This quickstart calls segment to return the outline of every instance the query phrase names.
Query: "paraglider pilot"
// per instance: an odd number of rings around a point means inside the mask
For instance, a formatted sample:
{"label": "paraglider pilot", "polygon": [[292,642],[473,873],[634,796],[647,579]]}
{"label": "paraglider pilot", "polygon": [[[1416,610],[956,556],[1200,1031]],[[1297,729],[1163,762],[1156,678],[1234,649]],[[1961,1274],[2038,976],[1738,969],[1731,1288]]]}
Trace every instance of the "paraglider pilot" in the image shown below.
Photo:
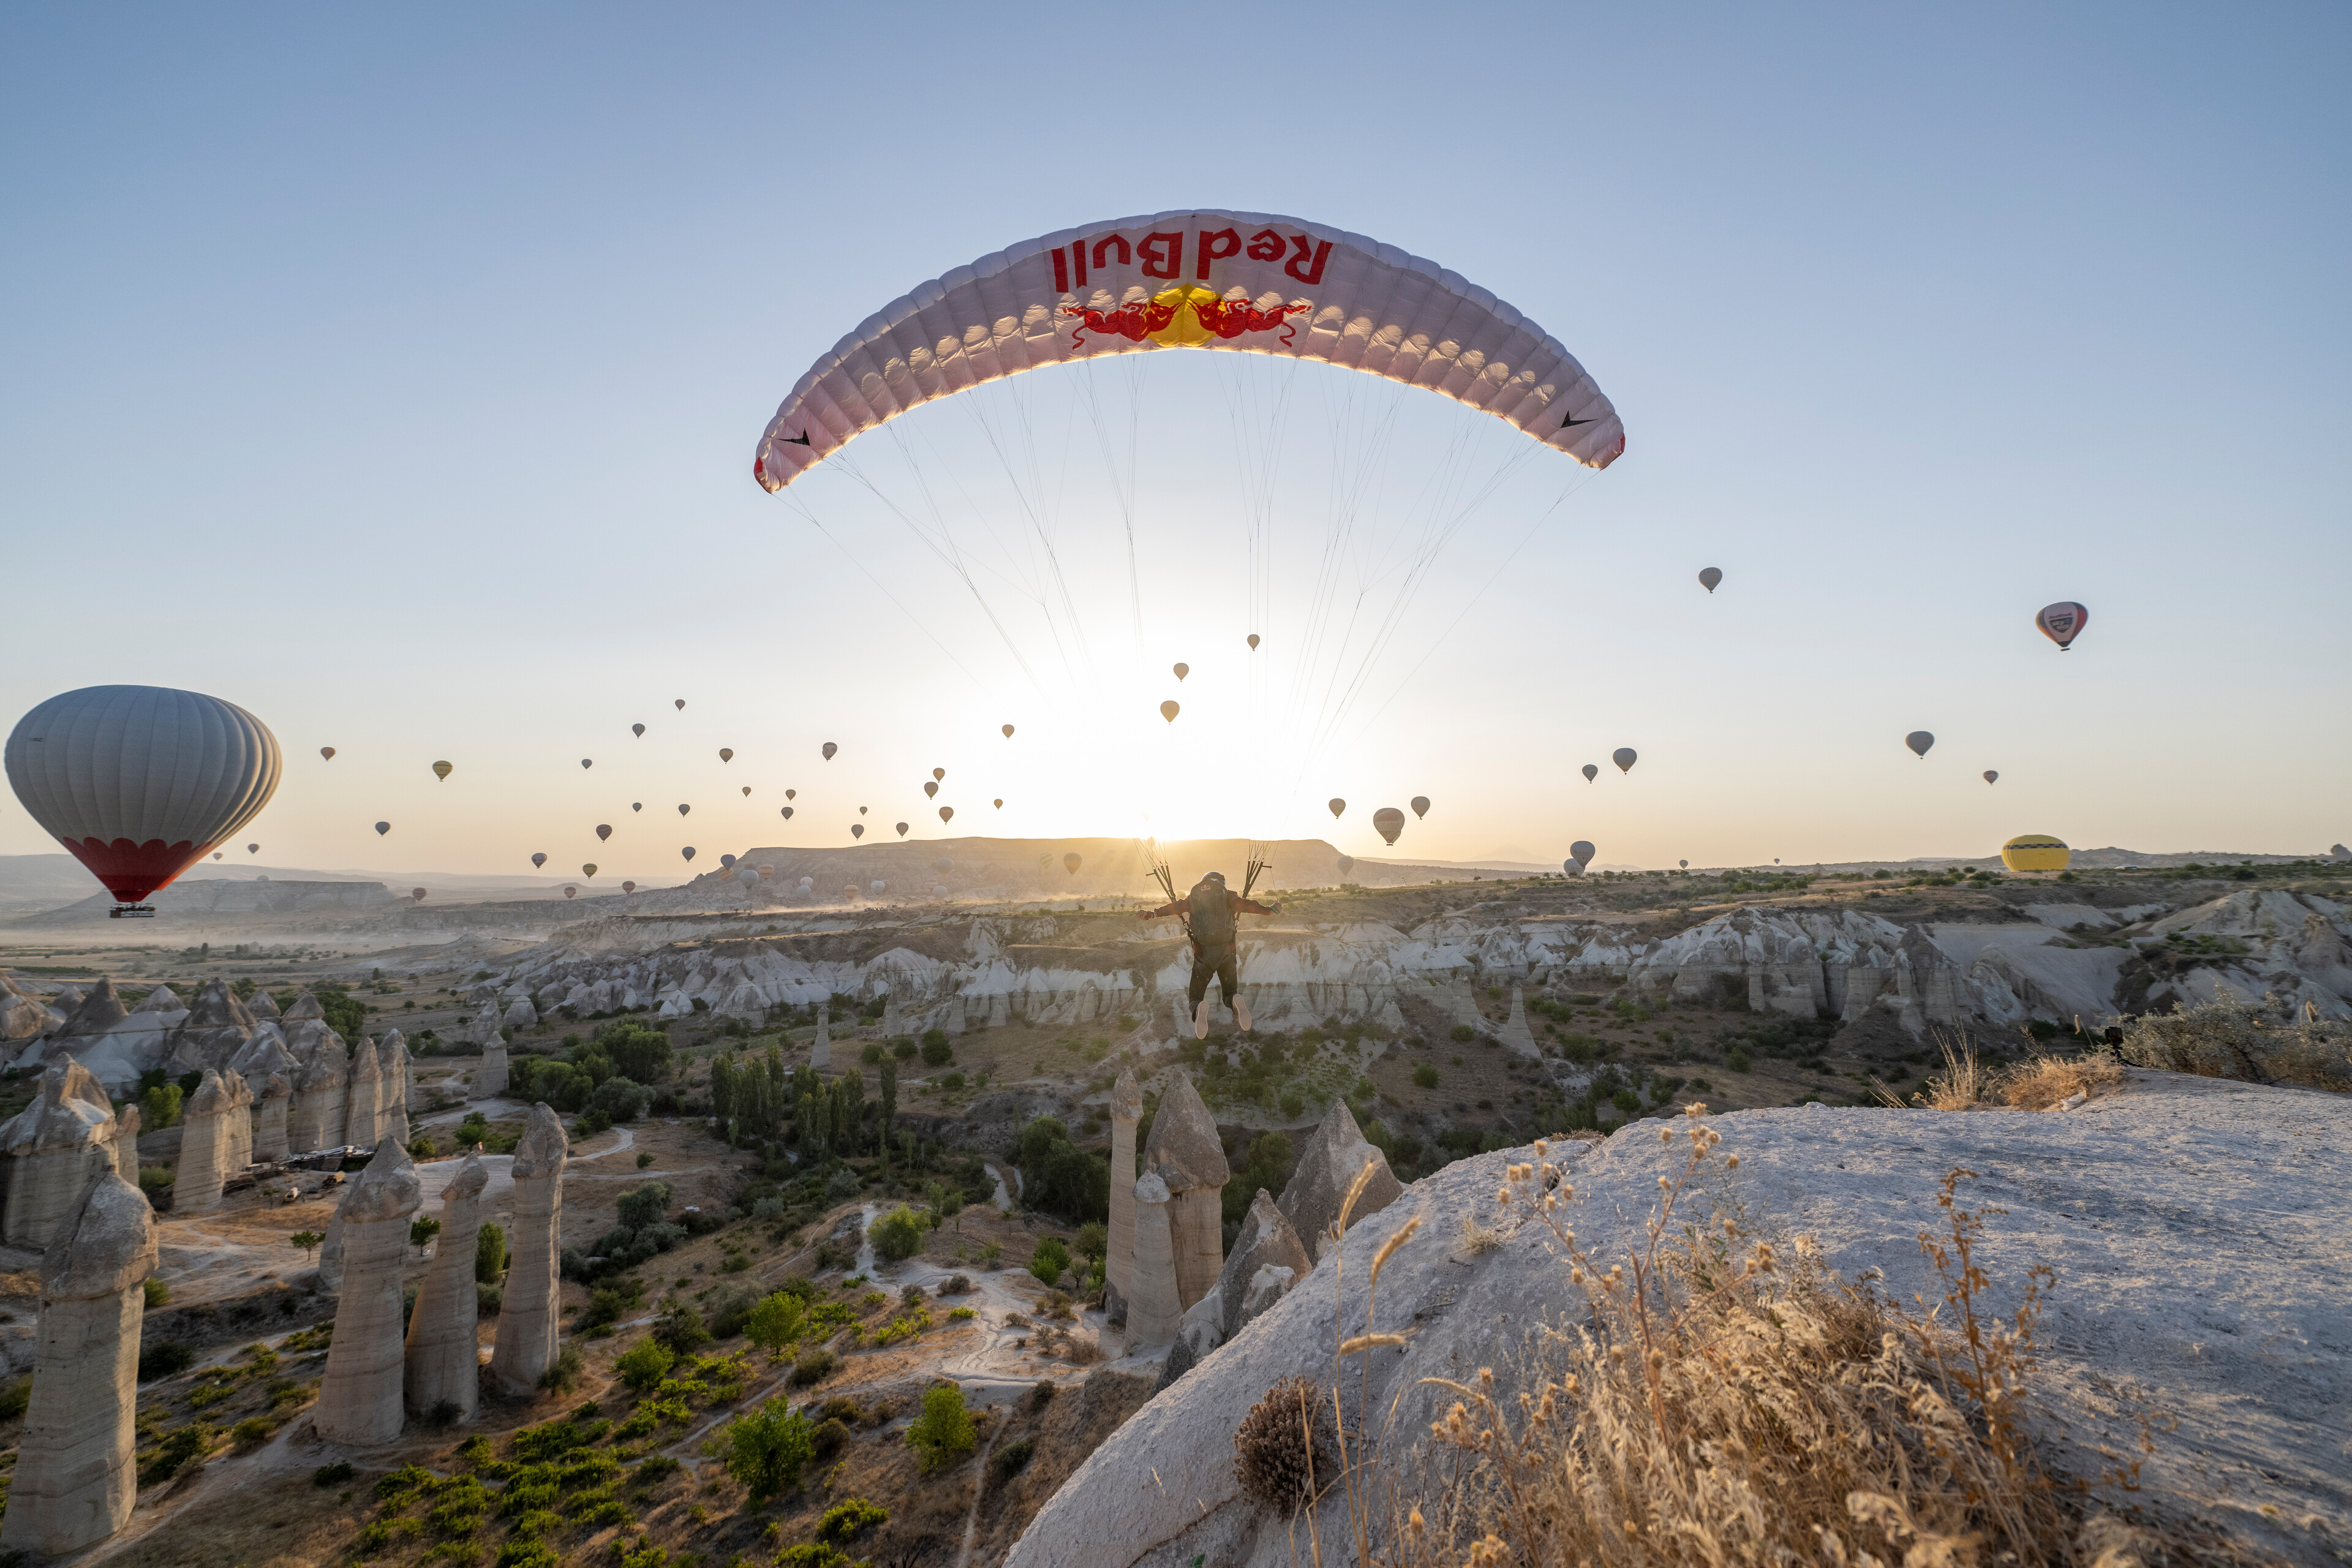
{"label": "paraglider pilot", "polygon": [[1210,1008],[1206,992],[1213,973],[1219,982],[1223,999],[1232,1010],[1238,1028],[1244,1033],[1254,1030],[1254,1022],[1239,992],[1236,950],[1238,913],[1275,914],[1280,906],[1265,906],[1228,889],[1223,872],[1208,872],[1185,897],[1159,908],[1139,911],[1139,918],[1148,920],[1175,915],[1183,921],[1193,945],[1193,962],[1189,990],[1196,1037],[1206,1037]]}

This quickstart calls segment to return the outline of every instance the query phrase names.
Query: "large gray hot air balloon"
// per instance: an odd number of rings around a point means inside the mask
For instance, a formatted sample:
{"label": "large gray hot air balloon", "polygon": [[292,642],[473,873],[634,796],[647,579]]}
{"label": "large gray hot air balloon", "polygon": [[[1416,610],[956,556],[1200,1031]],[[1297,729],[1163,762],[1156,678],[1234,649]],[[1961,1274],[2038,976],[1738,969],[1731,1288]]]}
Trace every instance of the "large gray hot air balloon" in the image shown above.
{"label": "large gray hot air balloon", "polygon": [[747,893],[756,886],[760,879],[757,868],[747,867],[737,873],[736,879],[740,886],[744,888]]}
{"label": "large gray hot air balloon", "polygon": [[1589,866],[1597,854],[1597,848],[1591,841],[1578,840],[1570,845],[1570,855],[1580,875]]}
{"label": "large gray hot air balloon", "polygon": [[836,754],[838,748],[835,742],[829,741],[822,744],[821,751],[824,759],[829,761]]}
{"label": "large gray hot air balloon", "polygon": [[869,885],[869,891],[877,896],[886,890],[886,882],[880,879],[875,879]]}
{"label": "large gray hot air balloon", "polygon": [[1982,775],[1987,784],[1992,784],[1996,783],[2000,775],[1997,770],[1985,770]]}
{"label": "large gray hot air balloon", "polygon": [[284,765],[277,740],[257,717],[233,704],[202,694],[158,687],[100,686],[53,696],[26,713],[5,742],[5,766],[11,784],[28,814],[90,870],[121,904],[134,905],[170,882],[258,815],[273,795]]}
{"label": "large gray hot air balloon", "polygon": [[1580,771],[1589,784],[1597,778],[1598,769],[1596,764],[1587,763],[1582,766]]}
{"label": "large gray hot air balloon", "polygon": [[689,862],[694,858],[697,850],[692,847],[684,847],[681,851],[683,858]]}
{"label": "large gray hot air balloon", "polygon": [[530,858],[535,868],[542,868],[548,858],[544,852],[535,852]]}
{"label": "large gray hot air balloon", "polygon": [[594,831],[601,841],[608,840],[613,830],[610,825],[604,825],[599,824]]}
{"label": "large gray hot air balloon", "polygon": [[1372,820],[1375,828],[1387,845],[1393,846],[1402,833],[1405,825],[1404,814],[1395,807],[1384,807],[1375,811]]}
{"label": "large gray hot air balloon", "polygon": [[1910,732],[1905,739],[1906,745],[1923,760],[1935,742],[1935,738],[1932,733],[1923,730]]}
{"label": "large gray hot air balloon", "polygon": [[936,798],[939,789],[939,784],[934,781],[926,781],[922,786],[927,797]]}
{"label": "large gray hot air balloon", "polygon": [[1409,803],[1417,819],[1424,818],[1432,804],[1428,796],[1415,796]]}
{"label": "large gray hot air balloon", "polygon": [[641,722],[631,725],[635,737],[641,738],[646,727]]}
{"label": "large gray hot air balloon", "polygon": [[851,824],[850,830],[854,839],[862,838],[863,829],[863,824]]}
{"label": "large gray hot air balloon", "polygon": [[949,858],[942,857],[933,862],[934,869],[941,873],[945,873],[953,869],[954,861]]}
{"label": "large gray hot air balloon", "polygon": [[391,825],[388,821],[378,821],[374,826],[374,829],[381,837],[388,834]]}
{"label": "large gray hot air balloon", "polygon": [[1612,763],[1623,772],[1629,772],[1637,760],[1637,754],[1634,750],[1629,747],[1621,747],[1612,752]]}
{"label": "large gray hot air balloon", "polygon": [[896,833],[902,838],[908,830],[910,825],[903,820],[894,824]]}
{"label": "large gray hot air balloon", "polygon": [[1711,595],[1722,580],[1723,574],[1719,569],[1712,566],[1701,570],[1697,578]]}

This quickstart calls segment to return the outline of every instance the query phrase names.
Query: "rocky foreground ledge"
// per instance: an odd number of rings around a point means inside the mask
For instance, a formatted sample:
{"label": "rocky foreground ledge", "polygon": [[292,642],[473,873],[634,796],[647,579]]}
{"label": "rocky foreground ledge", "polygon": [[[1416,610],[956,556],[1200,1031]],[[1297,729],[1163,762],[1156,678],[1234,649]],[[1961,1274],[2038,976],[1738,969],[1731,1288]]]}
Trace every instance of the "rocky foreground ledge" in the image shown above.
{"label": "rocky foreground ledge", "polygon": [[[2012,1310],[2032,1267],[2056,1269],[2042,1324],[2041,1431],[2054,1467],[2095,1480],[2111,1455],[2135,1455],[2146,1418],[2157,1427],[2133,1503],[2160,1519],[2203,1521],[2263,1559],[2340,1563],[2352,1540],[2352,1098],[2135,1070],[2119,1089],[2069,1112],[1834,1110],[1821,1106],[1738,1112],[1714,1121],[1739,1167],[1706,1178],[1693,1218],[1730,1206],[1753,1235],[1788,1244],[1810,1236],[1847,1279],[1877,1268],[1895,1300],[1942,1293],[1917,1236],[1942,1227],[1937,1190],[1956,1165],[1979,1173],[1963,1201],[2000,1209],[1979,1254],[2000,1306]],[[1307,1561],[1307,1533],[1245,1498],[1234,1479],[1232,1432],[1272,1384],[1294,1372],[1328,1381],[1335,1358],[1335,1286],[1345,1270],[1344,1332],[1366,1332],[1363,1283],[1374,1251],[1416,1214],[1424,1223],[1381,1274],[1374,1331],[1410,1334],[1408,1348],[1372,1352],[1370,1408],[1395,1411],[1386,1459],[1401,1476],[1423,1472],[1429,1423],[1454,1397],[1422,1378],[1469,1379],[1483,1365],[1507,1378],[1534,1329],[1582,1312],[1549,1232],[1496,1205],[1508,1164],[1533,1158],[1524,1148],[1464,1160],[1412,1185],[1400,1201],[1358,1226],[1295,1291],[1128,1420],[1041,1510],[1009,1557],[1007,1568],[1179,1568],[1195,1562],[1270,1568]],[[1658,1178],[1682,1170],[1686,1145],[1664,1148],[1655,1120],[1629,1126],[1599,1146],[1553,1145],[1576,1191],[1570,1222],[1598,1259],[1624,1257],[1657,1201]],[[1345,1508],[1333,1501],[1318,1521],[1327,1550],[1346,1538]],[[1465,1241],[1464,1218],[1507,1232],[1481,1252]],[[1343,1384],[1353,1412],[1358,1363]]]}

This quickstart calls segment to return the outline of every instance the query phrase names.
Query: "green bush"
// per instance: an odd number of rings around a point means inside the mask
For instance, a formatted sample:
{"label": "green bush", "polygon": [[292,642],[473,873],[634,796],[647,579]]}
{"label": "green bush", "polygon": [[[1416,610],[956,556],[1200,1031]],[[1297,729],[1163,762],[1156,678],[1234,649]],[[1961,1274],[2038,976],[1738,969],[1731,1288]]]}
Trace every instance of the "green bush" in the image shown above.
{"label": "green bush", "polygon": [[688,1355],[710,1342],[712,1336],[699,1314],[690,1303],[678,1300],[664,1311],[653,1330],[653,1335],[678,1356]]}
{"label": "green bush", "polygon": [[781,1400],[772,1400],[730,1424],[719,1435],[728,1473],[746,1487],[754,1503],[761,1503],[779,1492],[798,1487],[802,1469],[813,1454],[811,1426],[805,1417]]}
{"label": "green bush", "polygon": [[1474,1026],[1465,1024],[1454,1026],[1450,1032],[1450,1037],[1455,1043],[1468,1043],[1476,1037],[1477,1032]]}
{"label": "green bush", "polygon": [[660,1383],[677,1361],[677,1355],[660,1339],[648,1337],[618,1359],[615,1369],[622,1382],[628,1387],[640,1394],[649,1392]]}
{"label": "green bush", "polygon": [[187,1344],[165,1341],[142,1349],[139,1360],[138,1378],[142,1383],[177,1374],[194,1364],[196,1352]]}
{"label": "green bush", "polygon": [[478,1281],[486,1284],[495,1284],[506,1269],[507,1262],[506,1237],[502,1228],[494,1223],[484,1222],[478,1232],[475,1274]]}
{"label": "green bush", "polygon": [[577,1345],[565,1345],[561,1350],[555,1362],[548,1367],[540,1379],[540,1387],[552,1391],[567,1391],[577,1384],[584,1371],[584,1356]]}
{"label": "green bush", "polygon": [[999,1488],[1025,1468],[1034,1454],[1033,1439],[1024,1437],[994,1448],[991,1453],[987,1467],[987,1479],[990,1488]]}
{"label": "green bush", "polygon": [[921,1058],[926,1065],[936,1068],[949,1065],[953,1059],[953,1052],[948,1037],[943,1029],[934,1028],[925,1032],[921,1037],[920,1051]]}
{"label": "green bush", "polygon": [[324,1489],[341,1485],[352,1479],[355,1468],[347,1461],[337,1461],[319,1468],[313,1472],[312,1480],[314,1487]]}
{"label": "green bush", "polygon": [[173,1478],[187,1466],[208,1455],[218,1436],[215,1429],[205,1424],[192,1421],[166,1435],[150,1458],[140,1477],[141,1484],[149,1485]]}
{"label": "green bush", "polygon": [[1745,1074],[1752,1070],[1752,1058],[1746,1049],[1736,1048],[1726,1054],[1726,1065],[1733,1071]]}
{"label": "green bush", "polygon": [[950,1384],[933,1386],[924,1395],[922,1414],[908,1426],[908,1442],[919,1450],[920,1469],[930,1474],[952,1465],[975,1447],[976,1435],[961,1390]]}
{"label": "green bush", "polygon": [[835,1356],[828,1350],[818,1348],[802,1354],[795,1363],[792,1380],[795,1386],[804,1386],[815,1384],[830,1373],[837,1363]]}
{"label": "green bush", "polygon": [[899,1262],[921,1251],[927,1228],[921,1219],[903,1204],[874,1221],[867,1230],[867,1238],[873,1245],[878,1257],[888,1262]]}
{"label": "green bush", "polygon": [[1023,1197],[1032,1206],[1055,1215],[1075,1225],[1108,1215],[1109,1174],[1106,1162],[1077,1148],[1057,1117],[1036,1117],[1023,1130],[1015,1156],[1024,1178]]}
{"label": "green bush", "polygon": [[659,1222],[672,1199],[673,1191],[668,1183],[654,1181],[643,1184],[621,1198],[617,1205],[618,1223],[623,1227],[632,1230],[639,1230]]}
{"label": "green bush", "polygon": [[1031,1274],[1047,1286],[1054,1286],[1069,1268],[1070,1256],[1065,1245],[1058,1239],[1049,1237],[1037,1241],[1027,1268]]}
{"label": "green bush", "polygon": [[183,1110],[184,1092],[177,1084],[166,1083],[147,1088],[141,1098],[142,1132],[160,1131],[178,1123]]}
{"label": "green bush", "polygon": [[821,1518],[815,1532],[819,1542],[844,1546],[860,1534],[886,1523],[889,1516],[886,1510],[862,1498],[853,1497],[826,1510]]}
{"label": "green bush", "polygon": [[32,1380],[29,1375],[7,1385],[5,1390],[0,1390],[0,1421],[12,1421],[23,1417],[28,1408]]}
{"label": "green bush", "polygon": [[1425,1089],[1436,1089],[1440,1081],[1439,1074],[1433,1066],[1424,1063],[1416,1066],[1412,1073],[1412,1081],[1416,1086]]}

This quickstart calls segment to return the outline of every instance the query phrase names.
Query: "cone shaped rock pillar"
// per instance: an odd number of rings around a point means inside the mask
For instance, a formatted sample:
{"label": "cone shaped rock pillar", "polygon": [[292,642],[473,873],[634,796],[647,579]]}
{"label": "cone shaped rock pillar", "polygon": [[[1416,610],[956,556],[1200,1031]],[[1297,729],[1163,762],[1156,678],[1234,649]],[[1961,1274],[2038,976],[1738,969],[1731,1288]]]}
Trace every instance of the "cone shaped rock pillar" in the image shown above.
{"label": "cone shaped rock pillar", "polygon": [[509,1240],[511,1257],[491,1367],[501,1382],[514,1389],[531,1390],[555,1359],[560,1333],[559,1249],[562,1172],[568,1157],[568,1143],[559,1117],[541,1101],[532,1107],[525,1131],[515,1150],[511,1172],[515,1186],[514,1229]]}
{"label": "cone shaped rock pillar", "polygon": [[1179,1303],[1169,1187],[1160,1174],[1153,1171],[1133,1184],[1135,1236],[1126,1342],[1130,1354],[1174,1342],[1183,1310]]}
{"label": "cone shaped rock pillar", "polygon": [[440,1231],[436,1239],[436,1253],[411,1314],[405,1346],[405,1401],[410,1411],[428,1415],[446,1404],[455,1407],[460,1419],[470,1417],[478,1406],[478,1331],[475,1274],[476,1252],[481,1218],[479,1200],[489,1181],[478,1153],[471,1154],[444,1189]]}
{"label": "cone shaped rock pillar", "polygon": [[120,1131],[104,1090],[88,1069],[69,1057],[44,1069],[38,1092],[26,1109],[0,1125],[0,1151],[6,1157],[5,1205],[0,1205],[0,1233],[11,1246],[46,1248],[96,1173],[117,1163]]}
{"label": "cone shaped rock pillar", "polygon": [[421,1204],[421,1184],[412,1159],[398,1144],[384,1142],[354,1184],[338,1213],[342,1225],[342,1282],[335,1328],[314,1416],[318,1435],[326,1441],[357,1445],[379,1445],[398,1438],[404,1422],[402,1268],[410,1220]]}
{"label": "cone shaped rock pillar", "polygon": [[1130,1280],[1135,1233],[1136,1137],[1142,1110],[1142,1096],[1132,1068],[1123,1069],[1111,1091],[1109,1103],[1112,1129],[1106,1269],[1106,1313],[1112,1321],[1123,1321],[1131,1290]]}
{"label": "cone shaped rock pillar", "polygon": [[[1168,1212],[1173,1243],[1180,1310],[1191,1309],[1214,1288],[1223,1265],[1222,1190],[1231,1174],[1212,1115],[1189,1079],[1178,1073],[1161,1100],[1143,1161],[1146,1170],[1157,1173],[1171,1190]],[[1141,1258],[1139,1232],[1137,1257]]]}

